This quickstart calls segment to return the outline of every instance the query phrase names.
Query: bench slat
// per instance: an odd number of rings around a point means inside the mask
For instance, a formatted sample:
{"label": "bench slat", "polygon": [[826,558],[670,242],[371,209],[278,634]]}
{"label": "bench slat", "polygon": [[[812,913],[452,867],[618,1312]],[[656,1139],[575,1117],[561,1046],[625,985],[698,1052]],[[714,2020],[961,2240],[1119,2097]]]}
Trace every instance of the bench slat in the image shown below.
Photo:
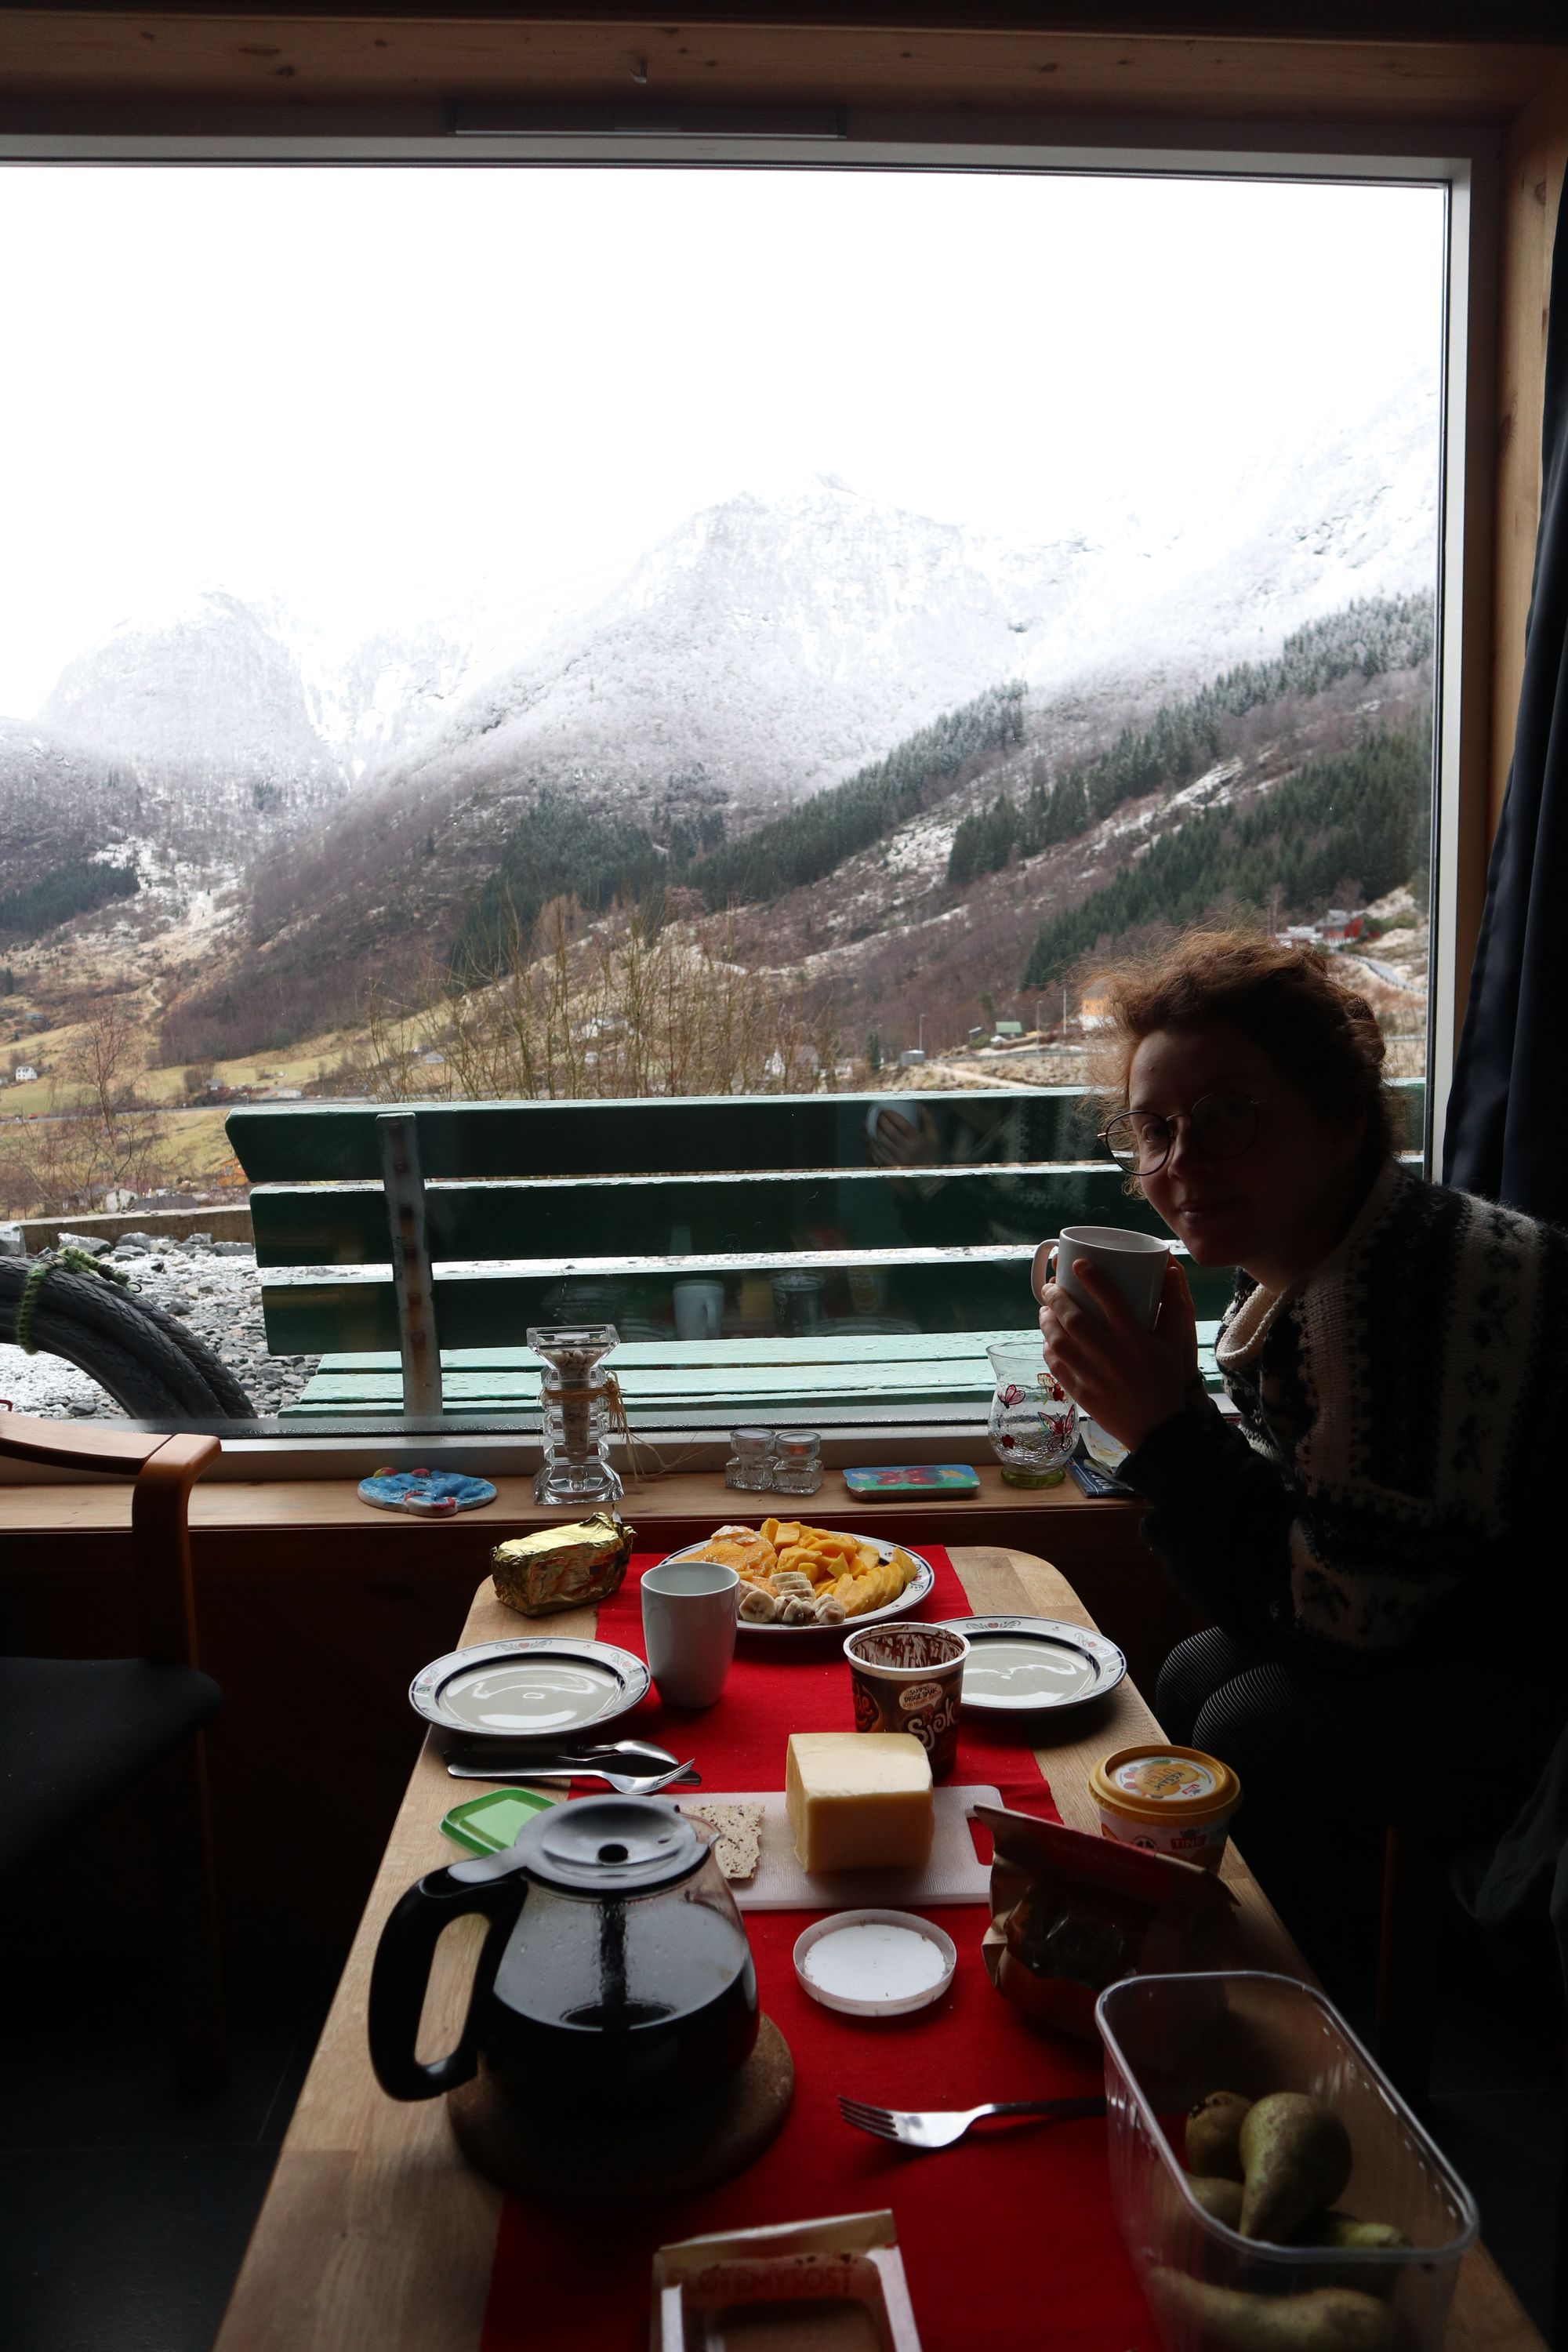
{"label": "bench slat", "polygon": [[[689,1257],[833,1245],[864,1250],[1033,1239],[1071,1223],[1100,1223],[1164,1231],[1146,1202],[1128,1196],[1121,1170],[1105,1160],[973,1169],[952,1172],[859,1169],[844,1171],[427,1182],[424,1195],[426,1244],[432,1261],[572,1257],[679,1250]],[[259,1265],[380,1264],[389,1254],[386,1201],[379,1182],[257,1187],[250,1203]]]}
{"label": "bench slat", "polygon": [[[903,1321],[910,1333],[987,1331],[1017,1327],[1020,1305],[1027,1302],[1032,1250],[1028,1245],[1003,1244],[949,1251],[889,1251],[874,1263],[879,1291],[873,1312],[858,1311],[853,1287],[867,1276],[868,1260],[860,1253],[744,1254],[705,1261],[706,1270],[724,1282],[727,1312],[737,1311],[742,1281],[781,1274],[809,1276],[816,1287],[784,1313],[813,1314],[818,1336],[851,1336],[858,1320],[878,1339],[886,1321]],[[661,1335],[673,1322],[671,1261],[661,1259],[588,1259],[539,1265],[515,1262],[437,1266],[433,1286],[441,1349],[515,1344],[531,1323],[607,1319],[627,1328],[627,1339],[646,1337],[635,1326],[651,1322]],[[390,1267],[273,1271],[261,1284],[268,1348],[275,1354],[385,1350],[398,1342],[395,1302]],[[1197,1269],[1194,1288],[1200,1314],[1212,1314],[1229,1298],[1229,1271]],[[704,1269],[675,1260],[673,1273]]]}
{"label": "bench slat", "polygon": [[[924,1092],[401,1105],[416,1112],[419,1160],[426,1179],[856,1168],[868,1160],[868,1118],[883,1105],[917,1124],[936,1165],[979,1160],[1073,1160],[1092,1151],[1096,1118],[1084,1109],[1081,1087],[998,1087]],[[382,1106],[331,1102],[236,1107],[226,1122],[229,1141],[250,1181],[379,1181],[382,1159],[375,1121]],[[1394,1081],[1394,1091],[1409,1104],[1412,1139],[1419,1139],[1424,1114],[1424,1081]]]}
{"label": "bench slat", "polygon": [[[669,1261],[590,1259],[544,1265],[500,1262],[437,1266],[433,1283],[441,1349],[517,1342],[530,1324],[583,1320],[646,1321],[666,1329],[673,1320]],[[910,1329],[987,1330],[1013,1323],[1028,1298],[1029,1248],[1004,1245],[966,1251],[889,1252],[879,1272],[885,1289],[870,1320],[902,1319]],[[262,1281],[262,1297],[268,1347],[276,1354],[388,1349],[398,1344],[396,1312],[390,1267],[274,1272]],[[828,1331],[853,1310],[848,1276],[862,1275],[861,1253],[779,1254],[717,1257],[692,1269],[726,1280],[726,1298],[734,1306],[742,1279],[779,1273],[808,1276],[815,1286],[799,1307],[802,1320],[816,1309]]]}
{"label": "bench slat", "polygon": [[[613,1361],[632,1414],[723,1404],[737,1416],[752,1410],[776,1420],[784,1410],[810,1412],[816,1404],[879,1402],[982,1404],[990,1397],[994,1376],[984,1349],[989,1343],[1030,1344],[1036,1333],[1010,1330],[899,1339],[901,1356],[882,1355],[889,1339],[823,1339],[812,1344],[783,1340],[652,1344],[622,1343]],[[326,1357],[300,1398],[287,1410],[293,1414],[399,1413],[403,1407],[399,1359],[384,1353]],[[542,1367],[526,1350],[515,1367],[470,1360],[481,1351],[460,1351],[443,1364],[444,1410],[536,1412]],[[1212,1350],[1218,1325],[1199,1323],[1200,1367],[1210,1388],[1219,1385]]]}
{"label": "bench slat", "polygon": [[[1083,1111],[1081,1088],[995,1088],[887,1095],[875,1093],[489,1103],[398,1104],[416,1112],[420,1165],[426,1179],[754,1171],[860,1167],[868,1158],[868,1118],[884,1106],[916,1124],[936,1164],[994,1158],[1014,1160],[1074,1160],[1093,1148],[1095,1118]],[[325,1103],[237,1107],[225,1121],[229,1141],[251,1182],[378,1180],[382,1170],[375,1118],[386,1106]]]}
{"label": "bench slat", "polygon": [[[730,1371],[758,1366],[798,1365],[804,1368],[850,1361],[970,1361],[991,1341],[1029,1339],[1033,1327],[1016,1331],[851,1335],[846,1339],[830,1337],[734,1337],[708,1340],[682,1340],[673,1335],[660,1340],[621,1340],[610,1361],[623,1379],[628,1370],[644,1368],[692,1366]],[[442,1364],[448,1371],[540,1374],[540,1360],[528,1348],[497,1347],[444,1350]],[[321,1373],[393,1372],[398,1369],[398,1359],[385,1351],[329,1353],[321,1358]]]}
{"label": "bench slat", "polygon": [[[797,1396],[805,1389],[816,1394],[874,1399],[879,1395],[989,1397],[994,1381],[984,1359],[976,1363],[876,1365],[865,1362],[812,1368],[806,1380],[802,1366],[751,1367],[731,1377],[697,1370],[684,1374],[673,1369],[626,1376],[622,1389],[629,1408],[644,1403],[662,1406],[682,1400],[709,1402],[750,1399],[761,1402]],[[506,1394],[516,1397],[523,1407],[538,1406],[538,1385],[522,1375],[443,1372],[443,1391],[447,1399]],[[401,1402],[399,1377],[390,1372],[374,1375],[317,1375],[311,1389],[341,1398],[351,1394],[384,1395]]]}
{"label": "bench slat", "polygon": [[[776,1423],[788,1415],[807,1419],[824,1405],[950,1403],[981,1414],[993,1391],[988,1365],[966,1378],[961,1366],[930,1367],[932,1377],[899,1379],[877,1377],[870,1367],[858,1379],[852,1369],[781,1371],[764,1387],[754,1369],[733,1379],[645,1389],[626,1382],[624,1391],[633,1419],[722,1405],[732,1420],[753,1414]],[[376,1375],[316,1375],[285,1415],[402,1414],[403,1403],[400,1371]],[[443,1411],[538,1413],[539,1387],[519,1375],[446,1374],[443,1381]],[[1200,1351],[1200,1369],[1209,1390],[1221,1386],[1210,1355]]]}
{"label": "bench slat", "polygon": [[[811,1367],[858,1362],[979,1362],[990,1345],[1034,1344],[1036,1326],[980,1332],[805,1338],[737,1338],[689,1342],[672,1338],[660,1342],[620,1341],[609,1360],[626,1388],[632,1385],[629,1376],[661,1369],[731,1373],[753,1368]],[[542,1370],[538,1357],[529,1349],[451,1349],[441,1358],[445,1371],[531,1376],[536,1384]],[[323,1354],[318,1369],[321,1375],[367,1373],[393,1375],[400,1371],[399,1359],[386,1351]],[[1218,1329],[1217,1319],[1199,1319],[1196,1326],[1200,1349],[1213,1350]]]}

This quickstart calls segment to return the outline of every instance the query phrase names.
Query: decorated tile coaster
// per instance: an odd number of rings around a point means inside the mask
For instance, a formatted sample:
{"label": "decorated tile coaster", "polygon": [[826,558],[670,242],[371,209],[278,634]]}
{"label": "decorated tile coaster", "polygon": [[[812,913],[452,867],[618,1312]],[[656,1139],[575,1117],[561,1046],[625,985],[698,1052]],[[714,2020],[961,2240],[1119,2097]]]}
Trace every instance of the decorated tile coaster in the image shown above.
{"label": "decorated tile coaster", "polygon": [[420,1468],[400,1473],[386,1467],[363,1479],[357,1487],[360,1499],[374,1507],[421,1516],[442,1517],[488,1505],[496,1498],[497,1488],[489,1481],[465,1474]]}

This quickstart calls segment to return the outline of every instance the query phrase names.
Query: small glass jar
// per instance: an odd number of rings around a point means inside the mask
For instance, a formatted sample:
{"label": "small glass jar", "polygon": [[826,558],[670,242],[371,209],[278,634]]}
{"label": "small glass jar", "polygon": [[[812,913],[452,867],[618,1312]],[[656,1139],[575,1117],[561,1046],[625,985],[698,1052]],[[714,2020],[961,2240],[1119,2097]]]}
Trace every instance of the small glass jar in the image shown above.
{"label": "small glass jar", "polygon": [[734,1451],[724,1468],[725,1487],[745,1492],[760,1493],[771,1491],[774,1484],[774,1465],[773,1458],[773,1433],[766,1428],[744,1427],[731,1430],[731,1440]]}
{"label": "small glass jar", "polygon": [[815,1494],[823,1485],[824,1472],[820,1458],[820,1433],[805,1430],[780,1430],[774,1433],[773,1488],[780,1493],[804,1496]]}

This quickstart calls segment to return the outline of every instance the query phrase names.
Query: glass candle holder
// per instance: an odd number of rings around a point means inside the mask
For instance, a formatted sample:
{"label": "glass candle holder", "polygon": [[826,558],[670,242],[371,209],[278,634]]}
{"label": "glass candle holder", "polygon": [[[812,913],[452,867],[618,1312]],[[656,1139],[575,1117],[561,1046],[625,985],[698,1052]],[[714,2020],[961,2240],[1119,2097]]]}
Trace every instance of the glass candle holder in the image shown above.
{"label": "glass candle holder", "polygon": [[820,1459],[820,1434],[815,1431],[781,1430],[774,1433],[773,1488],[780,1493],[802,1496],[814,1495],[823,1484],[824,1473]]}
{"label": "glass candle holder", "polygon": [[993,1345],[986,1349],[996,1381],[987,1431],[1005,1483],[1019,1486],[1042,1487],[1062,1483],[1076,1435],[1077,1407],[1046,1364],[1038,1342],[1020,1341],[1015,1345]]}
{"label": "glass candle holder", "polygon": [[532,1484],[536,1503],[599,1506],[620,1499],[624,1485],[609,1463],[609,1380],[601,1360],[619,1341],[613,1324],[529,1328],[526,1342],[546,1363],[542,1383],[543,1462]]}
{"label": "glass candle holder", "polygon": [[725,1487],[744,1492],[768,1492],[773,1487],[773,1431],[759,1427],[744,1427],[732,1430],[730,1436],[733,1453],[724,1467]]}

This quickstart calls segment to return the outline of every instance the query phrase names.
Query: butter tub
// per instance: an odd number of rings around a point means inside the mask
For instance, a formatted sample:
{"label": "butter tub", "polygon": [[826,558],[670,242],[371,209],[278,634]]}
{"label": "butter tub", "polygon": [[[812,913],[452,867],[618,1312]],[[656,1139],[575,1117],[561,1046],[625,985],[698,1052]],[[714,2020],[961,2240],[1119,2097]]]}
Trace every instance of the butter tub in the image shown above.
{"label": "butter tub", "polygon": [[[1467,2189],[1367,2052],[1322,1994],[1297,1980],[1258,1971],[1128,1978],[1101,1992],[1095,2013],[1105,2053],[1110,2177],[1119,2227],[1168,2352],[1208,2352],[1249,2338],[1243,2298],[1300,2298],[1335,2289],[1364,2299],[1354,2341],[1367,2352],[1439,2352],[1461,2259],[1479,2233],[1478,2211]],[[1186,2114],[1199,2100],[1222,2088],[1253,2100],[1275,2091],[1307,2093],[1329,2104],[1348,2130],[1354,2162],[1337,2210],[1394,2225],[1412,2242],[1406,2247],[1373,2250],[1279,2245],[1246,2239],[1207,2213],[1192,2195],[1179,2139]]]}
{"label": "butter tub", "polygon": [[1223,1859],[1232,1819],[1241,1802],[1241,1787],[1235,1772],[1220,1759],[1192,1748],[1162,1742],[1120,1749],[1095,1766],[1090,1783],[1100,1813],[1102,1835],[1113,1842],[1168,1854],[1216,1872]]}

